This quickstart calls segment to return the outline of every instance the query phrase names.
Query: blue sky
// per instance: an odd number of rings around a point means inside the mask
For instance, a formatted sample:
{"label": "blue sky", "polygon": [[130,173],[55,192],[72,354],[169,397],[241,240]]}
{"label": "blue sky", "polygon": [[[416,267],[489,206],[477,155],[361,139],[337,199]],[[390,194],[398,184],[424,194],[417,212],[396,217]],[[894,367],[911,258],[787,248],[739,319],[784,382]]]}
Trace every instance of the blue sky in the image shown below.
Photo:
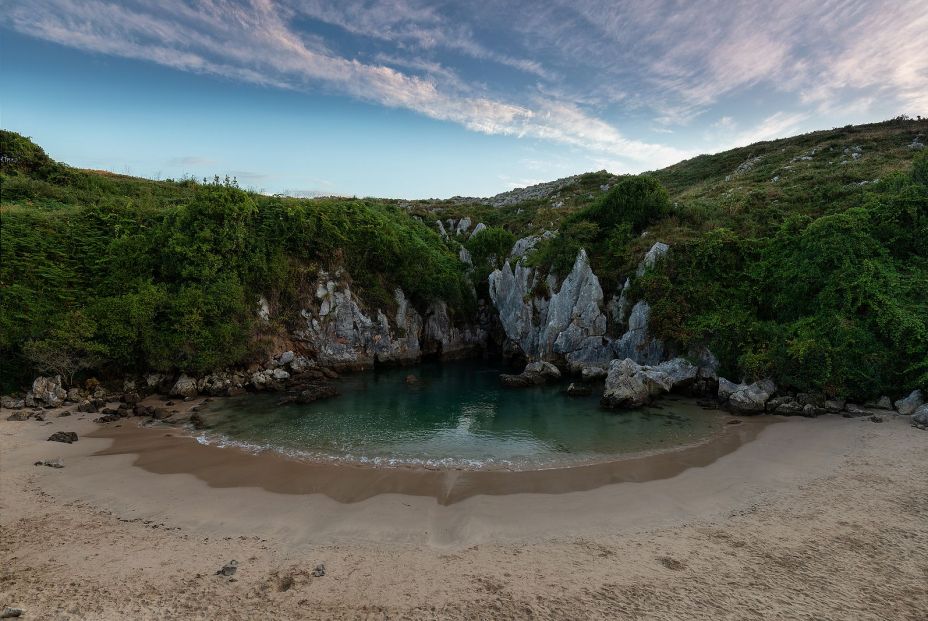
{"label": "blue sky", "polygon": [[928,6],[924,0],[783,0],[776,2],[641,0],[519,2],[386,0],[381,2],[269,0],[136,1],[80,0],[4,0],[0,26],[2,50],[2,126],[31,136],[55,158],[75,165],[151,177],[235,175],[245,187],[297,195],[332,194],[415,198],[484,195],[584,171],[638,172],[658,168],[690,156],[811,130],[928,112]]}

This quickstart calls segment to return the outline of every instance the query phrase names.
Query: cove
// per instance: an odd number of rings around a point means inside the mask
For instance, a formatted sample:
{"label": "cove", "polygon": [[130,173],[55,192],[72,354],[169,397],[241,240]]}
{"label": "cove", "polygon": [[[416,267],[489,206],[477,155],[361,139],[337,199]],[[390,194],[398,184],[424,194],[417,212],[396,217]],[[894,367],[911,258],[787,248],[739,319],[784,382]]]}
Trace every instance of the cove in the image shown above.
{"label": "cove", "polygon": [[[113,439],[113,444],[96,455],[134,454],[136,466],[159,474],[192,474],[214,488],[254,487],[285,494],[321,494],[347,504],[390,493],[434,497],[439,504],[449,505],[473,496],[527,493],[553,494],[589,490],[610,484],[671,478],[689,468],[705,466],[752,440],[773,420],[758,418],[731,425],[732,417],[722,412],[700,409],[692,400],[677,398],[662,399],[655,407],[620,414],[599,409],[596,397],[570,398],[563,394],[564,384],[510,391],[499,386],[497,366],[470,361],[353,374],[339,380],[340,397],[307,405],[276,405],[280,395],[252,395],[215,401],[202,413],[210,428],[197,437],[168,427],[102,427],[91,435]],[[406,384],[407,375],[416,375],[416,383]]]}

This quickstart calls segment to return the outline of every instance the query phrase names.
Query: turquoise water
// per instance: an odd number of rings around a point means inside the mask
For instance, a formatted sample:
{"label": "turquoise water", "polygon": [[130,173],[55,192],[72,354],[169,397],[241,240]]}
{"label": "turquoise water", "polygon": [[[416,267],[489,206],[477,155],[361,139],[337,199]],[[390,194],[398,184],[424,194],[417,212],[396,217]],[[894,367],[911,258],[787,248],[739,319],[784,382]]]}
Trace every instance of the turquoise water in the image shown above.
{"label": "turquoise water", "polygon": [[[291,404],[279,405],[280,395],[258,394],[214,401],[201,413],[208,427],[199,438],[200,442],[237,445],[250,450],[273,450],[302,458],[377,465],[416,465],[429,467],[522,469],[548,467],[602,460],[613,456],[684,445],[706,438],[721,426],[721,414],[703,410],[688,400],[664,400],[656,407],[618,413],[599,409],[597,389],[591,397],[566,397],[566,383],[526,389],[505,389],[498,384],[499,366],[470,361],[430,364],[347,375],[336,381],[341,396],[305,405]],[[404,379],[413,374],[419,382],[409,385]]]}

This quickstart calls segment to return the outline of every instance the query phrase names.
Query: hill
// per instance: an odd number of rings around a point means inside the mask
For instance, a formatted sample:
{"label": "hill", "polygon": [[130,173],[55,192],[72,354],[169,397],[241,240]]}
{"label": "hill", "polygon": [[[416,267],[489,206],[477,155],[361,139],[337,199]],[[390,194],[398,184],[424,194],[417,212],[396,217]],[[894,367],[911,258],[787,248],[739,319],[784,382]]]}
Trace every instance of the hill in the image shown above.
{"label": "hill", "polygon": [[[870,396],[928,385],[928,211],[926,121],[900,118],[881,123],[832,129],[698,157],[636,177],[589,173],[487,198],[409,201],[269,197],[240,190],[232,179],[156,181],[72,168],[51,160],[40,147],[13,132],[3,132],[0,178],[3,264],[0,270],[3,378],[8,387],[52,366],[54,356],[66,351],[76,372],[107,373],[125,369],[204,372],[261,358],[275,339],[297,327],[311,277],[323,270],[344,270],[363,308],[395,312],[399,287],[421,313],[437,301],[446,305],[455,323],[469,323],[486,297],[486,275],[502,266],[515,239],[554,230],[526,260],[537,270],[565,276],[580,248],[585,248],[607,299],[625,289],[630,298],[650,301],[652,335],[684,350],[700,344],[712,348],[729,376],[773,376],[783,385],[841,395]],[[636,278],[634,266],[656,239],[672,248],[654,269]],[[260,297],[280,311],[277,331],[255,324],[255,305]],[[466,219],[486,227],[475,236],[470,227],[443,237],[434,223]],[[466,249],[475,269],[460,259]]]}

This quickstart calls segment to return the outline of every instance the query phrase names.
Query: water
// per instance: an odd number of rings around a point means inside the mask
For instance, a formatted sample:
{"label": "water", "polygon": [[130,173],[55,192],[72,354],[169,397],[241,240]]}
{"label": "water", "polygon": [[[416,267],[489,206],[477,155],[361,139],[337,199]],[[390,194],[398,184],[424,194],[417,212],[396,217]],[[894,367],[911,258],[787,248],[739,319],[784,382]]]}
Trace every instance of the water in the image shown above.
{"label": "water", "polygon": [[[599,461],[615,456],[678,446],[705,439],[722,425],[719,412],[704,411],[689,400],[662,400],[658,407],[618,413],[599,408],[597,391],[590,397],[566,397],[564,384],[524,389],[503,389],[499,383],[500,368],[484,362],[465,361],[351,374],[336,381],[342,396],[305,405],[294,404],[278,405],[281,395],[259,394],[214,401],[201,414],[209,427],[200,437],[200,442],[237,445],[250,450],[273,450],[301,458],[389,466],[414,465],[431,467],[532,469]],[[415,375],[419,382],[407,385],[406,375]]]}

